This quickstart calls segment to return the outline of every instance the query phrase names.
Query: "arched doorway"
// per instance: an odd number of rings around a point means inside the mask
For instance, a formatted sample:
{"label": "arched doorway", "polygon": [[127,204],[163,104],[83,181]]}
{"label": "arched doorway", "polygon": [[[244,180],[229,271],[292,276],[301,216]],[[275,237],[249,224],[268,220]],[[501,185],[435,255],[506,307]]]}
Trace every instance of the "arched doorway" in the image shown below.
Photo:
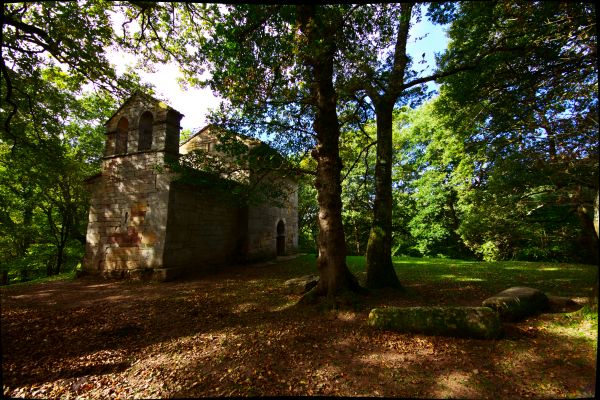
{"label": "arched doorway", "polygon": [[277,256],[284,256],[285,254],[285,224],[283,220],[280,220],[277,225]]}

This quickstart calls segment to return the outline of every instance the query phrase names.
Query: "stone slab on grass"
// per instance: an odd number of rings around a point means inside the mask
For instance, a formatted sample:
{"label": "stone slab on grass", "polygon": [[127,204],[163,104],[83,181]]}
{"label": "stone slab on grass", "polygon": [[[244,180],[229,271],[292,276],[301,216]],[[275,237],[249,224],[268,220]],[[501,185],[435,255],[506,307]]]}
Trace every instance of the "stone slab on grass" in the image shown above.
{"label": "stone slab on grass", "polygon": [[512,287],[501,292],[483,301],[482,305],[493,309],[497,311],[503,321],[517,321],[527,317],[539,314],[547,310],[549,306],[549,301],[547,296],[541,291],[537,289],[526,287]]}
{"label": "stone slab on grass", "polygon": [[572,312],[578,310],[583,307],[570,298],[557,296],[547,295],[549,302],[548,312],[555,313],[559,313]]}
{"label": "stone slab on grass", "polygon": [[368,318],[368,324],[377,328],[391,330],[404,333],[416,333],[430,335],[459,337],[483,339],[496,339],[502,336],[503,330],[499,315],[492,309],[485,307],[408,307],[404,308],[391,307],[387,308],[376,308],[371,311]]}
{"label": "stone slab on grass", "polygon": [[290,279],[285,281],[283,285],[286,291],[291,294],[304,294],[317,285],[319,279],[319,275],[308,275],[297,278]]}

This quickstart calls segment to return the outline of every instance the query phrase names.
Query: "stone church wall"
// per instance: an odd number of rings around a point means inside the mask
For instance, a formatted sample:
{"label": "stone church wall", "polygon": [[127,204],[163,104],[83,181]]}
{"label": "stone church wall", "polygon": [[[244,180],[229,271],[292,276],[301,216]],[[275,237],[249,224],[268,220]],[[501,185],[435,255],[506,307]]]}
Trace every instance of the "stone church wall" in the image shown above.
{"label": "stone church wall", "polygon": [[220,266],[240,261],[244,259],[245,213],[244,209],[238,207],[234,200],[223,193],[216,193],[207,187],[172,184],[168,215],[168,228],[165,243],[165,252],[164,263],[170,267],[188,273],[200,273],[213,272]]}
{"label": "stone church wall", "polygon": [[[179,122],[182,115],[162,102],[142,94],[135,94],[120,107],[106,124],[107,136],[101,174],[87,180],[91,195],[86,248],[83,267],[87,272],[115,278],[135,277],[168,280],[184,272],[212,272],[224,265],[269,258],[297,251],[297,188],[294,182],[281,181],[281,185],[292,189],[284,208],[266,204],[258,206],[240,206],[232,195],[208,186],[192,186],[177,182],[176,173],[170,172],[166,162],[176,160],[179,153]],[[198,137],[189,142],[191,146],[202,140],[207,141],[206,151],[214,151],[214,141],[205,127],[206,137]]]}
{"label": "stone church wall", "polygon": [[[268,204],[252,206],[248,208],[247,239],[248,245],[247,260],[255,260],[273,258],[279,255],[286,255],[296,253],[298,246],[298,238],[297,234],[298,230],[297,209],[298,204],[297,193],[297,185],[288,182],[286,185],[290,191],[283,208]],[[283,236],[284,243],[282,254],[278,254],[278,236]],[[283,226],[283,232],[281,232],[281,226]],[[284,225],[279,225],[281,221]]]}
{"label": "stone church wall", "polygon": [[159,173],[154,166],[162,164],[163,153],[142,153],[123,157],[108,158],[103,160],[103,175],[91,182],[92,196],[89,214],[85,260],[86,269],[111,277],[119,277],[143,274],[145,270],[162,268],[164,247],[161,238],[165,236],[168,210],[170,176],[165,173]]}

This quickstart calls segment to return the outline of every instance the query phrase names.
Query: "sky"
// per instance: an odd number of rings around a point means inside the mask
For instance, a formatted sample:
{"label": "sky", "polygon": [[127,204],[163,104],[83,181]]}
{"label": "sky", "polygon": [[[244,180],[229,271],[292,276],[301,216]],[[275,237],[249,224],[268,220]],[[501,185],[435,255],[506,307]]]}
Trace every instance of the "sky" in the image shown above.
{"label": "sky", "polygon": [[[204,127],[207,123],[206,118],[209,109],[218,107],[220,99],[214,95],[210,89],[198,89],[190,88],[186,90],[182,89],[176,79],[182,76],[175,64],[157,65],[155,72],[151,73],[138,70],[139,74],[144,81],[154,84],[157,96],[184,115],[181,123],[182,129],[189,129],[194,133]],[[434,53],[441,52],[446,48],[448,40],[445,33],[445,28],[439,25],[431,24],[425,16],[425,10],[423,10],[423,17],[421,22],[411,27],[409,42],[407,46],[407,51],[413,58],[414,65],[418,66],[417,62],[422,59],[422,54],[425,53],[426,67],[423,75],[432,73],[435,66]],[[118,73],[122,73],[128,65],[135,66],[136,59],[134,55],[122,53],[116,53],[112,58],[116,65]],[[435,83],[428,83],[429,90],[436,88]],[[416,38],[426,36],[417,42]]]}

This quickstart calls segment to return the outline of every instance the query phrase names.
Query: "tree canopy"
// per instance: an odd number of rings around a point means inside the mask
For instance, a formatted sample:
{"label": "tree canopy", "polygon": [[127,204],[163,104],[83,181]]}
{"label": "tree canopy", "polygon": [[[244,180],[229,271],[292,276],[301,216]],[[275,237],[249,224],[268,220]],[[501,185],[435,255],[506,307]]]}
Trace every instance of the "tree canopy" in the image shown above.
{"label": "tree canopy", "polygon": [[[571,260],[594,262],[599,240],[593,224],[594,202],[598,195],[598,104],[596,11],[593,3],[523,2],[511,1],[434,3],[426,8],[412,4],[240,5],[136,2],[115,3],[83,0],[76,2],[7,3],[3,5],[0,164],[0,222],[3,271],[15,279],[27,279],[28,270],[52,274],[76,265],[84,240],[87,202],[82,180],[97,171],[103,144],[102,121],[122,98],[136,89],[153,90],[132,71],[118,76],[106,50],[120,50],[138,54],[141,67],[174,61],[183,72],[185,85],[206,86],[225,100],[210,118],[227,132],[263,139],[289,159],[290,173],[300,173],[300,230],[307,248],[318,250],[322,295],[357,289],[356,280],[345,266],[346,253],[367,254],[369,287],[398,286],[390,256],[397,254],[492,259]],[[412,24],[424,18],[448,25],[449,48],[437,57],[437,68],[426,76],[419,58],[406,52]],[[439,95],[429,101],[423,83],[434,80],[440,85]]]}

